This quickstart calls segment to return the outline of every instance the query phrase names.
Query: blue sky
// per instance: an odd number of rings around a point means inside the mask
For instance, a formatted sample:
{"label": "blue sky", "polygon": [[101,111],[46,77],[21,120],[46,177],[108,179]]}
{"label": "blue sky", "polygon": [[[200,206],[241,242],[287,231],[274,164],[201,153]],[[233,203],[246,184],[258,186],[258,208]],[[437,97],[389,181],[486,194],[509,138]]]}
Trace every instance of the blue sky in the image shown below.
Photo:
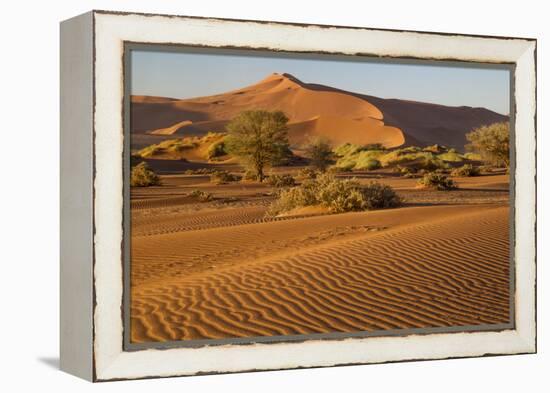
{"label": "blue sky", "polygon": [[291,74],[304,82],[323,84],[350,91],[386,98],[398,98],[456,106],[484,107],[502,114],[509,114],[510,76],[508,70],[452,66],[438,66],[419,64],[392,64],[376,62],[354,61],[333,58],[311,59],[296,57],[271,57],[254,54],[239,55],[169,52],[133,50],[131,60],[132,68],[131,93],[137,95],[148,95],[178,98],[190,98],[216,94],[243,87],[257,82],[274,72]]}

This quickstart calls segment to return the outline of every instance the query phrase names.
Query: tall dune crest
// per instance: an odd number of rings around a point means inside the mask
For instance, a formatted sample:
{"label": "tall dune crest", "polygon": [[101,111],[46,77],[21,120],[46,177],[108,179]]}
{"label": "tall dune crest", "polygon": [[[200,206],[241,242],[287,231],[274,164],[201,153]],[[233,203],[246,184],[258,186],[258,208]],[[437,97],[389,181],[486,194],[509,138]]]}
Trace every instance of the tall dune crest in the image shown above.
{"label": "tall dune crest", "polygon": [[227,123],[241,111],[254,109],[283,110],[289,119],[289,138],[292,146],[297,149],[312,137],[322,137],[334,146],[344,143],[366,144],[379,143],[389,148],[412,144],[419,145],[442,144],[462,150],[466,142],[465,134],[475,127],[499,121],[505,121],[507,117],[483,108],[455,107],[395,99],[385,99],[346,91],[323,85],[305,83],[291,75],[274,73],[255,84],[239,89],[216,95],[186,99],[143,96],[132,96],[131,116],[133,133],[160,135],[200,135],[210,131],[222,131]]}

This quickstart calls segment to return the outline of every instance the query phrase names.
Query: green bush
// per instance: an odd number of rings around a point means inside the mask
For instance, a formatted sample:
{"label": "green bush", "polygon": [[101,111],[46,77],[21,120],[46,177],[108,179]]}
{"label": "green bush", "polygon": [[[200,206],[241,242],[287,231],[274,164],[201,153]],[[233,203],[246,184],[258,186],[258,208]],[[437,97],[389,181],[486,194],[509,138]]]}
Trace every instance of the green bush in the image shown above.
{"label": "green bush", "polygon": [[131,169],[131,174],[130,185],[133,187],[146,187],[160,185],[161,183],[159,176],[155,172],[151,170],[146,162],[142,162]]}
{"label": "green bush", "polygon": [[354,169],[361,170],[373,170],[381,168],[381,164],[379,160],[371,158],[369,158],[363,159],[359,158],[356,163]]}
{"label": "green bush", "polygon": [[456,168],[451,171],[451,176],[457,176],[466,177],[479,176],[480,174],[480,168],[474,166],[470,164],[466,164],[461,167]]}
{"label": "green bush", "polygon": [[362,188],[363,197],[365,202],[366,210],[378,209],[385,208],[391,208],[399,206],[402,204],[402,200],[395,192],[390,186],[375,182],[370,182],[367,186]]}
{"label": "green bush", "polygon": [[212,143],[208,148],[207,151],[207,158],[210,160],[214,158],[215,158],[227,155],[227,153],[225,149],[225,144],[224,140],[223,140]]}
{"label": "green bush", "polygon": [[274,174],[269,176],[267,181],[270,185],[278,188],[283,187],[291,187],[295,185],[296,183],[294,177],[289,174],[285,174],[281,175]]}
{"label": "green bush", "polygon": [[458,153],[454,149],[450,149],[449,151],[438,155],[437,158],[440,160],[448,162],[460,162],[464,161],[464,157]]}
{"label": "green bush", "polygon": [[482,161],[482,157],[480,154],[472,152],[468,152],[463,155],[463,156],[465,159],[473,161]]}
{"label": "green bush", "polygon": [[194,190],[187,194],[191,197],[196,198],[200,201],[203,202],[207,202],[213,200],[213,194],[200,190]]}
{"label": "green bush", "polygon": [[335,148],[334,151],[335,154],[340,157],[344,157],[356,154],[357,153],[362,150],[362,146],[354,144],[349,143],[345,143]]}
{"label": "green bush", "polygon": [[231,182],[235,182],[241,180],[241,177],[237,175],[232,174],[226,171],[215,171],[217,172],[213,172],[210,176],[210,180],[212,183],[219,184],[225,184]]}
{"label": "green bush", "polygon": [[426,174],[420,179],[419,179],[417,184],[421,187],[425,188],[429,188],[439,190],[449,190],[456,189],[457,187],[454,182],[445,175],[432,172]]}
{"label": "green bush", "polygon": [[508,168],[510,164],[510,131],[508,122],[502,122],[480,127],[467,134],[466,137],[470,143],[466,145],[466,150],[479,154],[481,158],[491,164]]}
{"label": "green bush", "polygon": [[313,206],[321,206],[327,208],[330,213],[337,213],[393,207],[399,206],[402,202],[399,196],[388,186],[373,182],[362,188],[357,181],[349,179],[340,180],[329,174],[321,174],[315,179],[308,179],[299,186],[280,192],[279,197],[270,207],[268,214],[274,216],[300,207]]}

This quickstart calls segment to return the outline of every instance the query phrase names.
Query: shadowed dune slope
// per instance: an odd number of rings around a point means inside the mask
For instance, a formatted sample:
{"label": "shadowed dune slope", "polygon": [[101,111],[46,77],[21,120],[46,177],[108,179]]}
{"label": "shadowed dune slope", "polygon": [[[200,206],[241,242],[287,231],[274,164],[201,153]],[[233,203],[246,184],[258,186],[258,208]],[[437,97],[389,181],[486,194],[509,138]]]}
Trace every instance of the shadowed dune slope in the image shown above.
{"label": "shadowed dune slope", "polygon": [[210,131],[222,131],[229,120],[244,110],[260,109],[285,111],[290,120],[290,142],[297,147],[311,136],[321,136],[327,139],[334,145],[349,142],[360,144],[380,143],[388,147],[397,147],[405,144],[426,145],[437,143],[463,150],[466,140],[464,135],[476,126],[507,120],[507,117],[482,108],[454,107],[395,99],[384,99],[341,90],[327,86],[305,83],[288,74],[273,74],[256,84],[240,89],[217,95],[180,100],[171,98],[140,96],[132,96],[131,116],[133,133],[145,133],[153,135],[200,135]]}
{"label": "shadowed dune slope", "polygon": [[[508,207],[487,205],[481,208],[460,206],[420,207],[364,213],[344,214],[198,231],[171,232],[166,234],[138,236],[133,239],[132,303],[131,310],[133,342],[285,335],[423,327],[454,326],[505,323],[509,321],[509,256]],[[347,236],[345,224],[362,225],[367,229],[358,232],[357,227]],[[342,228],[340,233],[311,233],[325,228]],[[251,244],[255,245],[258,256],[244,254]],[[374,222],[384,226],[370,230],[368,226]],[[285,243],[276,245],[276,238]],[[261,233],[262,243],[256,242]],[[232,259],[233,263],[221,264]]]}

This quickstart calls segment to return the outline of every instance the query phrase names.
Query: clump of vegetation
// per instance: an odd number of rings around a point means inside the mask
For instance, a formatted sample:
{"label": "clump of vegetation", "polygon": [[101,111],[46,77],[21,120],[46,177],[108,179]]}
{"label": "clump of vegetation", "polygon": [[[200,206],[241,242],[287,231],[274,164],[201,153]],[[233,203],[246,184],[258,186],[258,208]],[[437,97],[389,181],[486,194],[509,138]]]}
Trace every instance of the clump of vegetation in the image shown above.
{"label": "clump of vegetation", "polygon": [[310,165],[317,170],[324,172],[329,165],[333,159],[333,153],[331,147],[328,142],[321,138],[316,138],[311,141],[306,147],[305,151],[305,155],[310,161]]}
{"label": "clump of vegetation", "polygon": [[142,158],[149,158],[158,154],[163,151],[163,149],[156,145],[152,145],[144,148],[137,152],[136,155]]}
{"label": "clump of vegetation", "polygon": [[397,207],[401,205],[403,201],[390,186],[376,182],[370,182],[367,186],[362,188],[362,192],[365,203],[365,209],[367,210]]}
{"label": "clump of vegetation", "polygon": [[466,160],[475,161],[482,161],[482,158],[480,154],[471,152],[466,152],[463,156]]}
{"label": "clump of vegetation", "polygon": [[289,174],[285,174],[279,175],[275,174],[268,177],[268,184],[275,187],[279,188],[286,187],[291,187],[296,185],[296,182],[293,176]]}
{"label": "clump of vegetation", "polygon": [[472,152],[478,153],[483,160],[497,166],[503,166],[509,169],[510,161],[510,144],[509,140],[510,134],[508,122],[502,122],[480,127],[467,134],[466,137],[470,143],[466,145],[466,149]]}
{"label": "clump of vegetation", "polygon": [[460,162],[464,161],[464,157],[455,150],[455,149],[452,148],[448,150],[448,151],[438,155],[437,158],[440,160],[447,162]]}
{"label": "clump of vegetation", "polygon": [[311,168],[303,168],[299,170],[297,177],[302,180],[309,179],[313,179],[317,178],[318,172]]}
{"label": "clump of vegetation", "polygon": [[288,129],[288,119],[284,113],[280,111],[271,112],[263,110],[244,111],[234,118],[226,127],[228,134],[225,140],[225,148],[230,154],[240,158],[249,168],[255,172],[257,177],[260,182],[266,178],[264,171],[267,166],[274,165],[278,163],[288,155],[289,149],[288,137],[287,133]]}
{"label": "clump of vegetation", "polygon": [[339,146],[334,149],[334,154],[338,156],[339,157],[344,157],[353,155],[363,150],[363,147],[359,145],[348,143],[346,143]]}
{"label": "clump of vegetation", "polygon": [[458,188],[455,183],[445,175],[432,172],[426,174],[421,178],[417,182],[418,186],[423,188],[427,188],[439,190],[450,190]]}
{"label": "clump of vegetation", "polygon": [[228,154],[225,147],[225,142],[223,139],[213,143],[208,147],[207,152],[207,158],[210,160],[220,157],[222,157]]}
{"label": "clump of vegetation", "polygon": [[209,175],[219,171],[218,169],[210,168],[198,168],[194,169],[188,169],[183,172],[186,175]]}
{"label": "clump of vegetation", "polygon": [[340,146],[335,149],[335,154],[339,157],[336,163],[336,167],[346,170],[360,169],[365,170],[369,170],[376,169],[382,166],[380,162],[379,157],[385,154],[386,152],[385,148],[380,144],[374,144],[363,146],[347,143]]}
{"label": "clump of vegetation", "polygon": [[240,181],[241,177],[237,175],[235,175],[227,171],[218,171],[220,170],[213,172],[210,176],[210,180],[212,183],[219,184],[227,184],[225,183]]}
{"label": "clump of vegetation", "polygon": [[392,171],[395,173],[401,174],[402,176],[407,177],[412,177],[412,175],[416,175],[419,171],[416,167],[411,167],[398,165],[394,167],[393,166]]}
{"label": "clump of vegetation", "polygon": [[379,160],[372,158],[362,159],[360,156],[357,161],[354,169],[361,170],[373,170],[381,168],[381,164]]}
{"label": "clump of vegetation", "polygon": [[340,180],[329,174],[321,174],[315,179],[309,179],[303,182],[300,186],[288,189],[281,192],[278,199],[270,207],[268,214],[274,216],[297,208],[309,206],[323,206],[331,213],[338,213],[400,206],[402,200],[391,187],[374,182],[362,188],[357,181],[350,179]]}
{"label": "clump of vegetation", "polygon": [[160,185],[161,183],[159,176],[153,171],[150,168],[146,162],[142,162],[131,169],[131,174],[130,185],[133,187],[146,187]]}
{"label": "clump of vegetation", "polygon": [[422,150],[422,151],[426,152],[430,152],[436,154],[440,154],[445,152],[446,150],[446,148],[445,147],[438,144],[434,144],[434,145],[424,147]]}
{"label": "clump of vegetation", "polygon": [[195,136],[173,139],[165,140],[157,144],[151,145],[144,148],[135,153],[138,156],[144,158],[163,156],[170,159],[185,159],[185,155],[194,150],[193,154],[201,156],[205,158],[210,158],[208,154],[220,154],[218,150],[212,153],[209,149],[220,149],[220,147],[212,148],[212,145],[220,144],[226,134],[210,132],[203,136]]}
{"label": "clump of vegetation", "polygon": [[454,168],[451,172],[451,176],[470,177],[474,176],[478,176],[480,175],[480,171],[479,167],[474,166],[470,164],[466,164],[460,167],[456,168]]}
{"label": "clump of vegetation", "polygon": [[188,194],[189,196],[197,199],[202,202],[207,202],[213,200],[213,194],[200,190],[197,189],[192,191]]}

